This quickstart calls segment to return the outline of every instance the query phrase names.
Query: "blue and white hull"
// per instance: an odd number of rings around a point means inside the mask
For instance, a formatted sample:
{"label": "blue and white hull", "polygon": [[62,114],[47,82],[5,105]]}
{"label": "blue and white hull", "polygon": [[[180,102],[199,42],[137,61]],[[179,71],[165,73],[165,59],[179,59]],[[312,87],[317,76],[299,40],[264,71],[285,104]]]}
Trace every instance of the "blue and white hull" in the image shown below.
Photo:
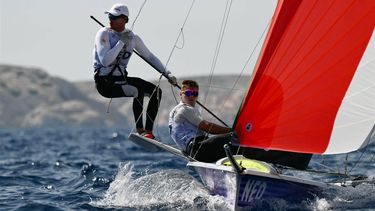
{"label": "blue and white hull", "polygon": [[[289,202],[301,202],[306,199],[314,197],[322,189],[327,187],[328,185],[324,183],[316,182],[278,174],[271,166],[267,166],[271,170],[267,172],[262,172],[256,169],[247,169],[240,173],[236,173],[231,166],[226,166],[219,164],[219,160],[218,163],[190,162],[187,165],[195,168],[204,183],[212,194],[223,196],[234,209],[241,207],[248,207],[254,205],[254,203],[270,199],[283,199]],[[265,162],[264,165],[268,165]]]}
{"label": "blue and white hull", "polygon": [[137,134],[131,133],[128,138],[133,142],[151,151],[156,151],[165,150],[173,154],[188,160],[187,166],[194,167],[200,176],[203,183],[205,184],[212,194],[223,196],[231,206],[235,209],[242,207],[248,207],[264,200],[279,198],[292,202],[299,202],[315,196],[323,189],[328,187],[329,185],[325,183],[317,182],[280,174],[270,165],[264,162],[248,159],[242,156],[233,156],[241,166],[247,168],[242,172],[238,174],[229,163],[228,158],[224,158],[214,163],[209,163],[194,161],[194,159],[185,155],[179,150],[173,147],[151,139],[146,138]]}

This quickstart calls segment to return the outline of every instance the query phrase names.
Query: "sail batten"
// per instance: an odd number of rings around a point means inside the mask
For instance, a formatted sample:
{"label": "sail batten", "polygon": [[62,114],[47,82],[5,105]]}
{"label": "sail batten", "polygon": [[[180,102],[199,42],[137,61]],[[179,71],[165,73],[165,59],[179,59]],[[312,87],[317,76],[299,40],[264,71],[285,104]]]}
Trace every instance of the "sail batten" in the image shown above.
{"label": "sail batten", "polygon": [[[359,65],[362,57],[367,48],[374,48],[369,42],[373,34],[375,23],[375,1],[368,0],[358,1],[324,1],[280,0],[278,5],[257,64],[253,78],[236,120],[234,127],[240,139],[241,145],[251,147],[295,152],[320,154],[349,152],[359,148],[375,124],[375,108],[367,103],[375,103],[375,90],[366,78],[361,75],[375,74],[375,70],[363,68]],[[345,136],[341,135],[345,129],[353,133],[346,141],[355,142],[342,147]],[[351,121],[357,124],[345,124],[344,121]],[[373,119],[365,115],[373,116]]]}

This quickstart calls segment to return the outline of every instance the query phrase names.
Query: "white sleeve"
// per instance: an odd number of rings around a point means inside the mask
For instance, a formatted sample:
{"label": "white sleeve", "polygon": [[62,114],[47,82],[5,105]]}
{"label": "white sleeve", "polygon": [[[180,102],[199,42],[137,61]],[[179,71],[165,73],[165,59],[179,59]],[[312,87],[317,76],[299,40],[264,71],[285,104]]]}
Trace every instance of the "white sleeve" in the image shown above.
{"label": "white sleeve", "polygon": [[182,106],[178,111],[176,117],[176,121],[184,121],[184,120],[189,122],[194,125],[198,127],[199,125],[203,120],[203,119],[192,107],[188,106]]}
{"label": "white sleeve", "polygon": [[124,45],[121,41],[118,41],[115,46],[111,48],[109,40],[109,35],[108,31],[104,30],[99,30],[96,36],[95,43],[96,50],[101,64],[106,67],[113,63],[120,52]]}
{"label": "white sleeve", "polygon": [[149,62],[155,67],[157,71],[165,75],[169,72],[165,70],[165,67],[159,59],[148,49],[142,40],[138,35],[135,35],[135,48],[139,54]]}

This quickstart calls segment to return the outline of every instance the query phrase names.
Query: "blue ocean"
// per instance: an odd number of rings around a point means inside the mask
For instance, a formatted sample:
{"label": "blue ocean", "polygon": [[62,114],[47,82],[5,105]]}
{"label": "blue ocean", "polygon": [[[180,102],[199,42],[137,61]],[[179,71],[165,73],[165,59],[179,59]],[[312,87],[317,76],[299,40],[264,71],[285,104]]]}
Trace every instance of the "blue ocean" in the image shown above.
{"label": "blue ocean", "polygon": [[[186,161],[166,152],[150,153],[126,139],[131,129],[61,128],[57,129],[49,128],[37,129],[0,129],[0,210],[228,210],[229,206],[222,197],[211,195],[200,182],[199,177],[193,170],[186,167]],[[288,204],[287,200],[280,200],[255,206],[253,210],[375,210],[375,185],[366,183],[354,187],[327,189],[320,198],[305,200],[299,204]],[[360,152],[337,156],[314,156],[310,165],[317,166],[322,164],[328,166],[333,170],[345,172],[345,162],[349,165],[346,170],[354,174],[363,174],[372,178],[375,173],[374,162],[375,146],[374,142]],[[157,134],[167,142],[171,141],[168,136],[167,128],[159,128]],[[295,174],[307,177],[306,172],[295,172]],[[327,180],[334,176],[327,175]]]}

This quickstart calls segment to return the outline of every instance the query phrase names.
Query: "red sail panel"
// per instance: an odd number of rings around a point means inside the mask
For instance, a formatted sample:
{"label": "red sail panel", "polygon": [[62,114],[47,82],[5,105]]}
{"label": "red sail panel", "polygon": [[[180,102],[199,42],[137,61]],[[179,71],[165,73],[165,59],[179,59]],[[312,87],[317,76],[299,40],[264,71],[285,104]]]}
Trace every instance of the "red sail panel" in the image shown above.
{"label": "red sail panel", "polygon": [[256,67],[255,74],[236,120],[234,127],[239,137],[241,145],[259,148],[308,153],[324,153],[329,142],[336,115],[372,34],[375,26],[375,0],[369,0],[354,1],[330,0],[304,1],[300,0],[279,0],[278,5]]}

